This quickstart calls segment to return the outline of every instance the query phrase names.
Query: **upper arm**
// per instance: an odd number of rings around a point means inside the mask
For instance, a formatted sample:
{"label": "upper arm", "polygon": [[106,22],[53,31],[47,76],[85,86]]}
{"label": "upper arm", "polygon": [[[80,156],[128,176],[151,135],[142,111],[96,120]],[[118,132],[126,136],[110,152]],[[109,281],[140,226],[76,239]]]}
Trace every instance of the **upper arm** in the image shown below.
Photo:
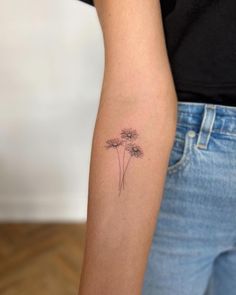
{"label": "upper arm", "polygon": [[169,73],[169,66],[165,42],[160,5],[159,0],[128,0],[124,1],[96,0],[94,2],[96,7],[104,38],[105,58],[105,66],[110,78],[121,83],[123,87],[126,81],[132,84],[131,80],[139,81],[145,84],[145,80],[157,83],[157,80]]}

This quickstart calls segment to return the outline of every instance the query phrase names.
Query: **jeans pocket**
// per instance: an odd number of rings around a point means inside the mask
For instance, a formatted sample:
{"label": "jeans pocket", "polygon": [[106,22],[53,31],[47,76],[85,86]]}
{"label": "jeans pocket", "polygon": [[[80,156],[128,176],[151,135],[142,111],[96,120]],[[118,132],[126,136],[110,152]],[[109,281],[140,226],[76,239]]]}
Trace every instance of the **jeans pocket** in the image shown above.
{"label": "jeans pocket", "polygon": [[169,160],[167,171],[168,174],[173,173],[177,171],[183,167],[187,164],[190,158],[189,156],[191,149],[193,140],[197,133],[193,130],[182,130],[177,127],[176,133],[174,141],[170,155]]}

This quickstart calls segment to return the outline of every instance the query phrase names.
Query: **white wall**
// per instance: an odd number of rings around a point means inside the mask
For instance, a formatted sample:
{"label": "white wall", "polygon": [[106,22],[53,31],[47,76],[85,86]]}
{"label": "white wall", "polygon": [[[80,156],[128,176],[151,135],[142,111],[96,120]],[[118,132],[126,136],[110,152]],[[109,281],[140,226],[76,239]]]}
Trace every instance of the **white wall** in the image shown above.
{"label": "white wall", "polygon": [[103,50],[102,35],[95,9],[84,3],[74,0],[2,0],[0,4],[0,156],[0,220],[23,220],[27,221],[42,220],[82,220],[86,218],[87,195],[87,186],[91,140],[96,115],[102,80],[103,68]]}

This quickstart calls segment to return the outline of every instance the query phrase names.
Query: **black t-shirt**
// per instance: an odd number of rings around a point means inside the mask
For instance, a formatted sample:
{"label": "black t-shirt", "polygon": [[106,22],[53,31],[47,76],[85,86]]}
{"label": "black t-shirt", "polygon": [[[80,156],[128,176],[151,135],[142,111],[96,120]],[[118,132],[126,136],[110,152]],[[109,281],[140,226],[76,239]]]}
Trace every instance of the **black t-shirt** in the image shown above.
{"label": "black t-shirt", "polygon": [[[164,28],[167,48],[175,85],[179,101],[204,102],[227,105],[236,106],[236,0],[163,0],[161,3]],[[94,5],[92,0],[80,0],[91,5]]]}

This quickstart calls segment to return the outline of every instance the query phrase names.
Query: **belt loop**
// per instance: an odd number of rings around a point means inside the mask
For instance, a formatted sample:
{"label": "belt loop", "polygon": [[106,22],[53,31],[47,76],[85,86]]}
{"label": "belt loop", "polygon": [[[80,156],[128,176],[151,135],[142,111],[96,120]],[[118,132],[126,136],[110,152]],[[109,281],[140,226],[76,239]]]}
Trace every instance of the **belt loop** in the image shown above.
{"label": "belt loop", "polygon": [[199,132],[198,139],[196,145],[198,148],[203,149],[207,149],[208,145],[215,118],[216,112],[216,105],[212,104],[205,104],[204,107],[204,111],[200,129]]}

